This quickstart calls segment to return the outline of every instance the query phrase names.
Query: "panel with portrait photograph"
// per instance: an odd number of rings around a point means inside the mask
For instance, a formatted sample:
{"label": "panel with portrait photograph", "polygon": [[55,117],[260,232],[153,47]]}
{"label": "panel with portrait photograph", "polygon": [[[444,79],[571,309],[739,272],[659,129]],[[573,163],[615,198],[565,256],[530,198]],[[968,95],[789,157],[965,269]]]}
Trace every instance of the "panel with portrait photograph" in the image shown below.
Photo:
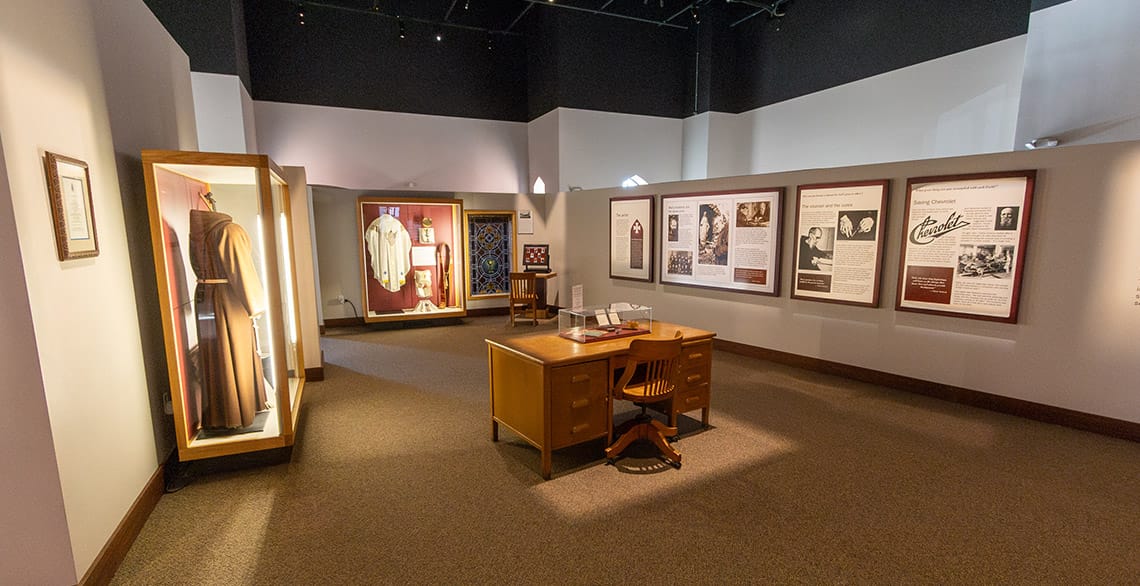
{"label": "panel with portrait photograph", "polygon": [[886,206],[889,180],[808,185],[801,186],[797,189],[795,270],[791,298],[874,307],[878,307]]}
{"label": "panel with portrait photograph", "polygon": [[900,264],[896,309],[1016,324],[1021,281],[1036,170],[1019,171],[953,176],[912,178],[908,180],[906,210]]}

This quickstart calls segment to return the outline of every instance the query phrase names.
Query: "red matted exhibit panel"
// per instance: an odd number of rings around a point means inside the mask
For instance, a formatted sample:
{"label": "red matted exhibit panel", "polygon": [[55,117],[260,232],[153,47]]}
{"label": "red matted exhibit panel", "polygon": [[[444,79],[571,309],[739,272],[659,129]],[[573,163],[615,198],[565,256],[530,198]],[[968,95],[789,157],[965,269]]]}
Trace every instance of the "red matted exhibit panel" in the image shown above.
{"label": "red matted exhibit panel", "polygon": [[377,322],[466,316],[463,289],[465,251],[461,232],[462,204],[458,199],[382,198],[362,195],[358,200],[358,221],[362,280],[363,318],[365,322]]}

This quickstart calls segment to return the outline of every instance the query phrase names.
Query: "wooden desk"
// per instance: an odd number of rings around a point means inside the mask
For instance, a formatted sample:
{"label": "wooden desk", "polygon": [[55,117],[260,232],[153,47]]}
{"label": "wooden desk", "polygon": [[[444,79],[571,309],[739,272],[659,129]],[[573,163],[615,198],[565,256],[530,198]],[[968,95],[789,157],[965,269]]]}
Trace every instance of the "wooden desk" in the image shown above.
{"label": "wooden desk", "polygon": [[671,425],[675,425],[678,414],[702,408],[702,423],[708,426],[711,383],[712,332],[663,322],[654,322],[651,334],[585,344],[559,337],[556,332],[512,337],[505,336],[486,339],[488,348],[492,441],[498,441],[500,424],[505,426],[541,451],[541,474],[544,479],[551,478],[551,451],[603,437],[612,444],[613,412],[611,402],[614,373],[625,365],[629,344],[634,340],[647,337],[670,337],[679,329],[684,337],[678,386],[667,411]]}

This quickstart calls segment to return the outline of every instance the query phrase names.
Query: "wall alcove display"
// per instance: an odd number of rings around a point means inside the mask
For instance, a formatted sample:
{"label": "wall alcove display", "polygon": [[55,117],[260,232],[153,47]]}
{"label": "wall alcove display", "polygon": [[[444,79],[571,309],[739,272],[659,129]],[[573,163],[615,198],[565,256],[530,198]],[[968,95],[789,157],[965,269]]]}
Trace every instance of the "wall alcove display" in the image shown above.
{"label": "wall alcove display", "polygon": [[304,385],[303,351],[300,339],[289,196],[281,170],[267,156],[148,150],[142,152],[151,235],[179,457],[183,461],[289,446],[293,444]]}
{"label": "wall alcove display", "polygon": [[782,232],[783,188],[766,188],[750,190],[662,195],[662,212],[664,228],[661,232],[661,283],[719,289],[774,296],[779,295],[780,245]]}
{"label": "wall alcove display", "polygon": [[513,248],[517,239],[515,230],[514,211],[469,211],[464,212],[465,241],[467,245],[466,264],[469,270],[467,290],[467,298],[472,299],[507,297],[509,293],[509,274],[515,267]]}
{"label": "wall alcove display", "polygon": [[907,183],[906,213],[901,251],[896,309],[1016,324],[1036,170],[949,176],[910,178]]}
{"label": "wall alcove display", "polygon": [[654,242],[655,234],[654,217],[656,200],[653,195],[640,196],[610,198],[609,224],[610,228],[610,278],[652,282],[654,277]]}
{"label": "wall alcove display", "polygon": [[363,308],[363,318],[366,323],[460,317],[466,315],[463,277],[465,273],[466,249],[462,235],[461,219],[463,215],[462,201],[454,199],[381,198],[362,195],[357,202]]}

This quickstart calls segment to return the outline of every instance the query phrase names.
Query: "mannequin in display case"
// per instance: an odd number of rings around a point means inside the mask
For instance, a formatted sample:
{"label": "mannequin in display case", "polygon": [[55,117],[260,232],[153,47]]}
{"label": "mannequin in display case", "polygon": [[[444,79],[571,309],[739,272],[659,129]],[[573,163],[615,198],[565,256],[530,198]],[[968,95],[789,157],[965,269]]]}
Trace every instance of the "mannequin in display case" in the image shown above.
{"label": "mannequin in display case", "polygon": [[262,362],[257,349],[257,339],[253,319],[266,311],[266,296],[254,264],[250,239],[246,231],[226,214],[214,211],[212,196],[206,194],[203,198],[208,209],[190,210],[190,261],[198,282],[195,293],[195,309],[201,366],[202,406],[202,427],[208,429],[238,429],[253,426],[255,414],[268,408]]}

